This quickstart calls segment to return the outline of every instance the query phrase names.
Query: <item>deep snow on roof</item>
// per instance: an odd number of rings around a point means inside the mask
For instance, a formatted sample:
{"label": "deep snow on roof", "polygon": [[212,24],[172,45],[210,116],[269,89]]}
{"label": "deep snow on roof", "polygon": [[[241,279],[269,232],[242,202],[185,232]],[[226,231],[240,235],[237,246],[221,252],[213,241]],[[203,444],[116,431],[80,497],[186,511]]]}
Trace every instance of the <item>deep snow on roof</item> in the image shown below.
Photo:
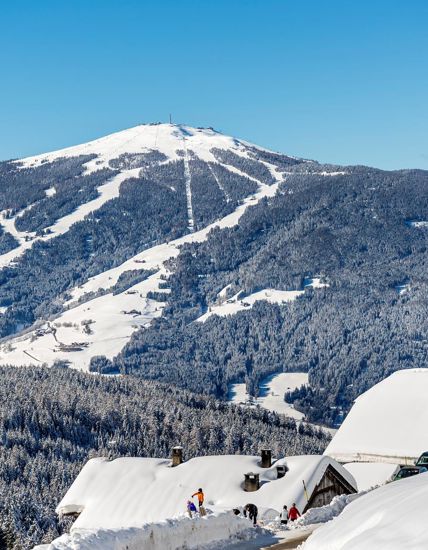
{"label": "deep snow on roof", "polygon": [[[73,528],[106,529],[140,527],[144,524],[181,516],[185,512],[187,500],[201,487],[205,494],[205,506],[217,513],[253,502],[258,506],[262,516],[270,510],[280,511],[284,504],[291,505],[294,501],[301,510],[306,506],[306,500],[303,488],[303,480],[310,494],[320,480],[328,465],[332,464],[352,486],[356,486],[353,476],[331,458],[320,455],[311,455],[288,457],[277,461],[271,468],[263,469],[259,466],[260,457],[239,455],[198,457],[172,468],[170,460],[151,458],[121,458],[111,461],[103,458],[91,459],[84,467],[58,506],[56,511],[64,513],[76,511],[81,512]],[[248,493],[243,490],[244,473],[259,473],[261,485],[259,491]],[[286,463],[289,470],[283,478],[277,479],[276,466]]]}
{"label": "deep snow on roof", "polygon": [[428,548],[428,508],[426,504],[428,497],[428,472],[416,476],[391,483],[383,487],[376,489],[357,499],[347,506],[339,516],[316,531],[304,545],[304,550],[420,550]]}
{"label": "deep snow on roof", "polygon": [[421,453],[427,450],[426,428],[428,420],[427,396],[428,392],[428,369],[409,369],[397,371],[358,397],[342,425],[331,441],[324,453],[342,462],[375,461],[397,463],[408,463],[419,457]]}

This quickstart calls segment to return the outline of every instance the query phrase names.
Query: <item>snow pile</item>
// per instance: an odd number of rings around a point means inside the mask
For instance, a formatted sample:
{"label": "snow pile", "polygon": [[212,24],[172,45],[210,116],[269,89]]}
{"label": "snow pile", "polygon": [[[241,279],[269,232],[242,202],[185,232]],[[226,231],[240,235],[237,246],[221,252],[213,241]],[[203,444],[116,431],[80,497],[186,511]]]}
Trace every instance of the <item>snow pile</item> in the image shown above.
{"label": "snow pile", "polygon": [[356,494],[344,495],[339,495],[334,498],[331,503],[322,507],[314,508],[309,509],[307,512],[295,521],[295,525],[298,527],[328,522],[341,513],[345,507],[356,499],[362,496],[365,493],[354,493]]}
{"label": "snow pile", "polygon": [[[328,457],[317,455],[297,456],[280,459],[270,468],[260,468],[260,457],[240,455],[198,457],[172,468],[170,460],[150,458],[121,458],[111,461],[101,458],[88,461],[58,506],[57,513],[81,512],[73,528],[86,529],[123,529],[179,517],[185,512],[186,502],[199,487],[203,488],[205,495],[205,505],[216,514],[228,511],[251,502],[258,506],[260,518],[273,519],[285,504],[290,505],[295,501],[299,509],[303,510],[307,502],[303,487],[303,480],[310,495],[321,479],[328,465],[332,464],[351,485],[355,486],[354,478],[344,468]],[[257,472],[260,476],[260,490],[249,493],[243,490],[244,473]],[[285,465],[290,469],[283,478],[277,479],[276,465]]]}
{"label": "snow pile", "polygon": [[64,550],[68,549],[79,550],[117,550],[126,548],[128,550],[172,550],[185,548],[190,549],[209,549],[213,544],[222,541],[229,544],[237,541],[248,540],[259,534],[259,530],[253,528],[248,520],[236,516],[231,512],[215,515],[211,515],[201,518],[192,518],[184,517],[157,523],[148,524],[138,528],[110,529],[98,530],[73,528],[70,534],[65,534],[46,546],[46,550]]}
{"label": "snow pile", "polygon": [[319,529],[308,539],[304,546],[304,550],[365,550],[375,548],[379,550],[421,550],[428,547],[428,509],[426,505],[428,498],[428,472],[410,478],[391,483],[383,487],[374,490],[353,502],[335,519]]}
{"label": "snow pile", "polygon": [[397,371],[358,397],[342,425],[326,449],[324,454],[332,457],[341,462],[368,462],[375,461],[394,464],[412,463],[416,459],[426,450],[426,441],[424,437],[428,420],[428,409],[426,405],[426,397],[428,393],[428,369],[409,369]]}
{"label": "snow pile", "polygon": [[356,481],[358,490],[363,491],[373,488],[380,485],[384,485],[388,481],[390,481],[392,477],[397,470],[399,466],[395,464],[375,462],[371,463],[355,462],[357,463],[348,463],[343,466],[352,474]]}

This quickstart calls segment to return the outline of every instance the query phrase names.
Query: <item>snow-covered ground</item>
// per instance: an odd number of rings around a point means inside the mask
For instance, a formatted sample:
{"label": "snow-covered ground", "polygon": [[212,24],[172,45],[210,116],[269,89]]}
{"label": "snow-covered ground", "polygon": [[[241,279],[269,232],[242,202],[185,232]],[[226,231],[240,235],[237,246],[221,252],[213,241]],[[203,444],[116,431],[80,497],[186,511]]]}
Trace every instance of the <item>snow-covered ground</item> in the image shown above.
{"label": "snow-covered ground", "polygon": [[251,309],[257,301],[266,301],[270,303],[276,303],[281,304],[295,300],[299,296],[305,292],[301,290],[291,290],[287,291],[272,289],[265,289],[243,297],[245,298],[239,299],[238,297],[240,293],[238,293],[229,299],[223,301],[219,304],[211,306],[207,312],[197,319],[198,322],[204,322],[212,316],[214,315],[223,316],[232,315],[240,311]]}
{"label": "snow-covered ground", "polygon": [[321,281],[321,278],[310,278],[308,277],[304,279],[304,285],[303,283],[304,288],[328,288],[330,285],[327,283]]}
{"label": "snow-covered ground", "polygon": [[411,227],[418,228],[427,228],[428,226],[428,221],[418,220],[411,220],[405,223]]}
{"label": "snow-covered ground", "polygon": [[374,490],[350,503],[337,518],[323,526],[310,536],[302,548],[306,550],[422,550],[428,548],[428,508],[426,504],[428,500],[428,472],[409,478],[394,482]]}
{"label": "snow-covered ground", "polygon": [[231,384],[228,397],[230,402],[237,404],[247,404],[258,405],[269,410],[292,417],[298,420],[302,419],[304,414],[294,409],[293,405],[285,402],[284,397],[284,393],[308,384],[308,373],[276,373],[265,378],[260,385],[260,396],[256,399],[250,399],[246,389],[245,383]]}
{"label": "snow-covered ground", "polygon": [[342,462],[379,462],[395,464],[413,463],[428,446],[421,435],[425,433],[428,420],[427,398],[428,392],[428,369],[409,369],[397,371],[358,397],[346,418],[324,453]]}
{"label": "snow-covered ground", "polygon": [[42,548],[46,550],[174,550],[180,549],[195,550],[212,550],[227,547],[237,541],[248,541],[260,534],[246,519],[237,517],[231,511],[201,518],[189,518],[185,517],[148,524],[139,527],[103,529],[73,529],[70,534],[65,534]]}

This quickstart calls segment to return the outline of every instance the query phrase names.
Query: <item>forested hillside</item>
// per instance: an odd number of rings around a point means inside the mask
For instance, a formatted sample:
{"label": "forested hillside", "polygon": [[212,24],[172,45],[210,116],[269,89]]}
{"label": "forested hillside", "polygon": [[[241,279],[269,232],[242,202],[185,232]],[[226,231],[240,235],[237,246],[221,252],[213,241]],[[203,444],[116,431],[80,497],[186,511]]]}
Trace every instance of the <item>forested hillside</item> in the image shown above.
{"label": "forested hillside", "polygon": [[272,448],[276,456],[322,452],[328,442],[327,435],[308,426],[300,426],[298,431],[294,419],[286,419],[262,410],[246,410],[168,386],[131,377],[103,377],[91,376],[62,368],[28,368],[0,367],[1,384],[0,391],[0,549],[31,549],[35,543],[52,541],[68,524],[55,516],[54,510],[61,497],[69,487],[85,461],[94,456],[136,456],[169,457],[173,446],[179,444],[183,445],[186,459],[201,455],[218,454],[258,454],[263,447]]}
{"label": "forested hillside", "polygon": [[[250,393],[256,395],[261,377],[277,371],[308,371],[310,386],[286,396],[313,421],[337,424],[357,395],[396,369],[427,366],[427,315],[428,173],[420,170],[385,171],[364,167],[336,167],[273,153],[206,128],[193,128],[177,125],[143,125],[79,146],[14,162],[0,163],[0,205],[2,212],[0,235],[0,336],[5,337],[0,346],[0,364],[61,364],[94,371],[131,373],[223,399],[231,382],[246,382]],[[291,291],[302,292],[286,302],[271,300],[249,303],[257,292]],[[213,315],[230,302],[240,306],[229,315]]]}
{"label": "forested hillside", "polygon": [[[280,370],[308,370],[311,388],[291,396],[311,420],[334,423],[341,408],[346,410],[355,397],[396,369],[426,366],[428,357],[427,326],[427,257],[428,227],[414,222],[428,219],[428,173],[421,171],[386,172],[362,167],[345,167],[335,177],[306,173],[288,174],[277,195],[248,209],[235,228],[213,231],[205,243],[185,245],[171,268],[173,273],[168,282],[171,290],[163,318],[154,321],[150,329],[136,333],[115,363],[124,372],[140,372],[143,376],[171,382],[180,386],[225,397],[229,382],[246,380],[251,393],[256,393],[261,376]],[[283,306],[261,302],[252,309],[227,317],[212,316],[204,323],[193,322],[217,300],[220,290],[229,284],[228,296],[242,290],[244,296],[263,288],[302,289],[306,278],[319,277],[329,285],[321,289],[307,289],[302,297]]]}

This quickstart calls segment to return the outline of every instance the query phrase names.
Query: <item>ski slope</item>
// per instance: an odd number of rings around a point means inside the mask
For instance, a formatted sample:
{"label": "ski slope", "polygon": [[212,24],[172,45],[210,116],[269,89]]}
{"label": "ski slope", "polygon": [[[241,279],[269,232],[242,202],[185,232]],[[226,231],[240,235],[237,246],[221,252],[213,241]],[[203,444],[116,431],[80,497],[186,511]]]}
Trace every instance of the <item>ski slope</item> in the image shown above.
{"label": "ski slope", "polygon": [[[279,182],[270,186],[260,183],[258,192],[253,195],[255,201],[248,198],[233,212],[203,229],[180,238],[148,249],[136,255],[119,266],[104,272],[88,280],[86,284],[74,289],[70,300],[64,304],[70,308],[50,322],[39,324],[36,328],[9,340],[0,347],[0,364],[23,365],[39,365],[45,363],[51,366],[55,360],[69,360],[70,366],[84,370],[88,369],[91,357],[95,355],[104,355],[110,359],[117,355],[130,339],[134,331],[149,324],[153,318],[159,317],[165,304],[146,298],[149,292],[168,292],[160,289],[159,285],[168,273],[163,263],[178,256],[181,246],[186,243],[204,241],[214,227],[226,228],[235,226],[247,208],[265,197],[271,197],[276,193]],[[91,293],[110,290],[125,271],[139,269],[150,270],[155,269],[156,273],[122,293],[115,295],[111,292],[85,301]],[[78,343],[85,344],[79,350],[67,351],[53,338],[50,327],[57,325],[57,338],[60,343],[67,345]],[[91,320],[91,334],[86,334],[81,323],[86,320]],[[136,310],[136,314],[123,313]]]}

